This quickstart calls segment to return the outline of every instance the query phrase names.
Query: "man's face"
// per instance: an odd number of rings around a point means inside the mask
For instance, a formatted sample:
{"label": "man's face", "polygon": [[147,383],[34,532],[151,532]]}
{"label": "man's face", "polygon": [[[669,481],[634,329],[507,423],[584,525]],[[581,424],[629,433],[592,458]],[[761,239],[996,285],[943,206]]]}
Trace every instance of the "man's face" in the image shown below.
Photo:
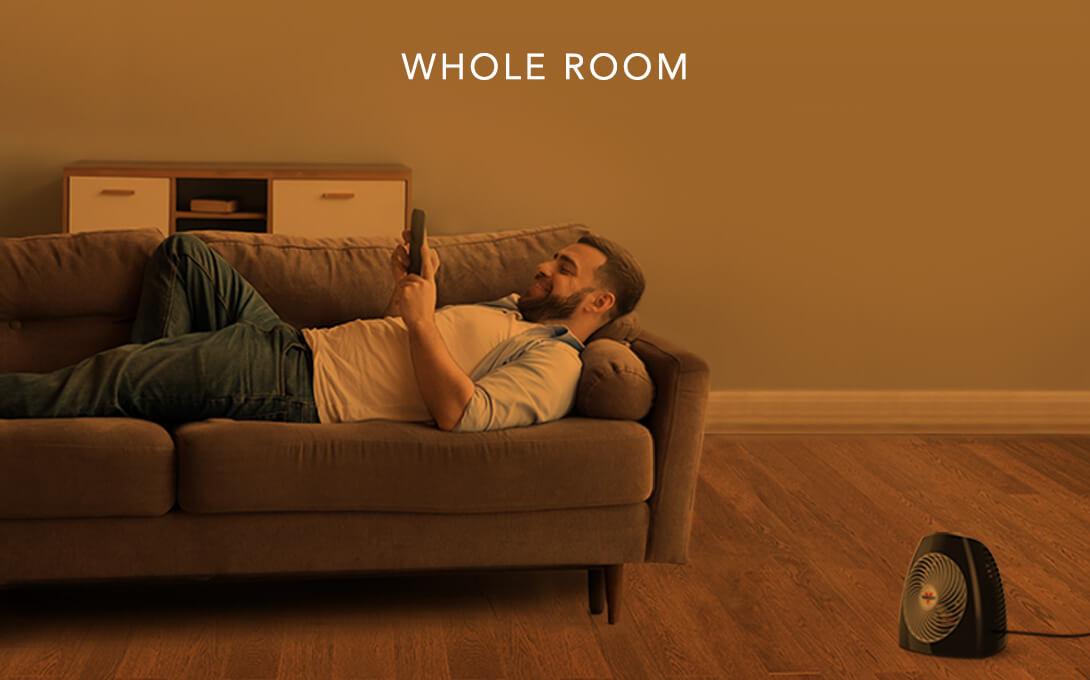
{"label": "man's face", "polygon": [[596,289],[594,274],[598,267],[605,263],[607,257],[602,252],[586,244],[575,243],[562,248],[555,253],[552,258],[537,265],[534,281],[520,298],[518,308],[527,321],[535,322],[545,319],[567,319],[574,313],[587,295]]}

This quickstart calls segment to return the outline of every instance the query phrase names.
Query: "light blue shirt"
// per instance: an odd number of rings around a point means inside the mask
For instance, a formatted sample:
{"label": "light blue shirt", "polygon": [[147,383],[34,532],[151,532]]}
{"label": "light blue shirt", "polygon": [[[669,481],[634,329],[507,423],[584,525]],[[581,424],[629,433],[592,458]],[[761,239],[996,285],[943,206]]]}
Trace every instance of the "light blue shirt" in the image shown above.
{"label": "light blue shirt", "polygon": [[[453,432],[473,432],[526,426],[561,419],[571,410],[582,369],[581,353],[586,346],[564,325],[544,323],[509,338],[495,347],[482,359],[469,376],[475,382],[475,391]],[[519,294],[515,293],[499,299],[478,304],[516,311]]]}

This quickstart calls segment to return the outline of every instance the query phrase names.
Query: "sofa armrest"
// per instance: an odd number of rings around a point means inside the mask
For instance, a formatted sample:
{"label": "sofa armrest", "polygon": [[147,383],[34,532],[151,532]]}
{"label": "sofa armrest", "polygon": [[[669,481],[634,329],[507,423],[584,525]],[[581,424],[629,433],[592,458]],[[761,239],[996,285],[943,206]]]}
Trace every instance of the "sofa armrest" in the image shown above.
{"label": "sofa armrest", "polygon": [[702,454],[705,418],[710,382],[710,369],[703,359],[659,336],[642,330],[640,335],[631,343],[631,348],[644,362],[655,386],[655,397],[651,410],[641,422],[651,431],[654,443],[654,488],[648,502],[650,506],[650,524],[645,561],[686,564],[700,462]]}

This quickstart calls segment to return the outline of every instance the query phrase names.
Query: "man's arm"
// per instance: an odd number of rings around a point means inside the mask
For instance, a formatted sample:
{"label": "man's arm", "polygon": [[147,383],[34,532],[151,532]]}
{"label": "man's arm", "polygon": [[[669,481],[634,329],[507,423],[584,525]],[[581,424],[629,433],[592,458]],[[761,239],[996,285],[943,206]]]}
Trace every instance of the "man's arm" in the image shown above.
{"label": "man's arm", "polygon": [[461,418],[453,427],[453,432],[475,432],[525,426],[557,420],[569,413],[572,407],[582,370],[581,358],[575,349],[559,341],[548,341],[531,346],[517,358],[493,370],[479,379]]}
{"label": "man's arm", "polygon": [[440,264],[439,255],[430,249],[426,234],[421,247],[422,265],[421,275],[407,274],[408,253],[401,245],[395,250],[393,264],[399,275],[395,288],[395,296],[387,310],[396,304],[408,331],[411,358],[418,388],[430,413],[440,428],[449,431],[457,424],[474,391],[474,383],[454,360],[439,333],[435,321],[435,310],[437,299],[435,276]]}
{"label": "man's arm", "polygon": [[440,429],[450,432],[459,421],[475,390],[475,384],[463,371],[454,360],[439,333],[433,317],[408,324],[410,351],[417,385],[428,409]]}

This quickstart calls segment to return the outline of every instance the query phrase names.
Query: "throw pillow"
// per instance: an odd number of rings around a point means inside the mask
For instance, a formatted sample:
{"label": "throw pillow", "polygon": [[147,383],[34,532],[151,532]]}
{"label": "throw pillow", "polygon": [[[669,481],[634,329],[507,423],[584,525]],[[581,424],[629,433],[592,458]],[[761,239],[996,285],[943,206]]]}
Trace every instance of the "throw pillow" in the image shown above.
{"label": "throw pillow", "polygon": [[587,417],[632,420],[640,420],[650,411],[654,394],[654,386],[644,363],[626,344],[612,339],[599,339],[587,344],[582,354],[583,368],[577,390],[575,409],[578,415]]}

